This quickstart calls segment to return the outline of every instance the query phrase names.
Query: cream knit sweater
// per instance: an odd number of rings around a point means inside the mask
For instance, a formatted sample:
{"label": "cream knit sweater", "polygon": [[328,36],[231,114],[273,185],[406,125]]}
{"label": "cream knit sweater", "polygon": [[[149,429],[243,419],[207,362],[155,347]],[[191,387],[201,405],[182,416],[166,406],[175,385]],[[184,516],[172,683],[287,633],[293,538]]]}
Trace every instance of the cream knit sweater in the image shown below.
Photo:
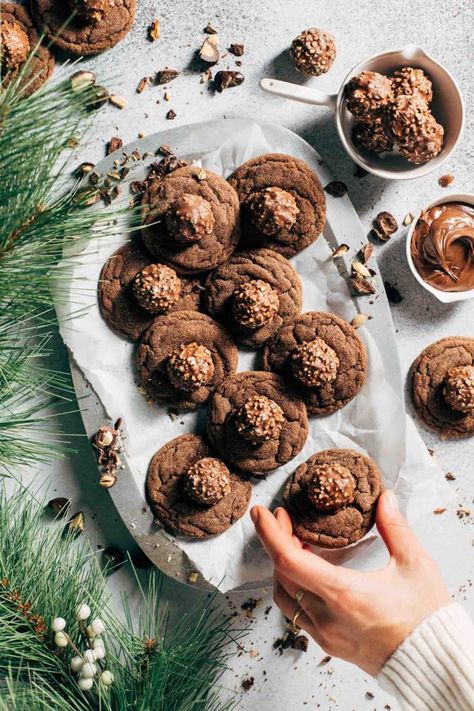
{"label": "cream knit sweater", "polygon": [[456,602],[440,609],[417,626],[386,662],[377,679],[381,686],[398,698],[404,711],[474,711],[474,626],[464,609]]}

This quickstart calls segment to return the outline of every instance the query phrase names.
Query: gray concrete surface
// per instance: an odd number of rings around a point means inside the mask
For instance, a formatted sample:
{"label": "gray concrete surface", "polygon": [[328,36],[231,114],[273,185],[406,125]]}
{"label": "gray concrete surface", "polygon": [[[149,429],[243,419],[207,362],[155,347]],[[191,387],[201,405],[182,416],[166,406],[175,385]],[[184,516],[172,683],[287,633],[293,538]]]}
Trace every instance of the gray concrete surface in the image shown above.
{"label": "gray concrete surface", "polygon": [[[320,0],[218,2],[214,0],[140,0],[136,24],[127,39],[110,51],[85,62],[112,89],[130,102],[124,111],[111,107],[102,111],[87,146],[81,150],[81,159],[96,162],[103,157],[105,144],[113,134],[131,142],[139,132],[149,134],[170,126],[164,115],[171,107],[176,113],[175,125],[214,118],[243,116],[277,122],[298,133],[318,149],[332,169],[335,177],[347,183],[351,200],[368,232],[373,218],[382,208],[392,211],[401,223],[406,212],[415,212],[443,192],[437,181],[441,173],[450,172],[456,177],[451,189],[472,193],[473,133],[472,25],[474,18],[471,0],[453,3],[448,0],[398,1],[341,0],[331,3]],[[275,99],[259,91],[258,80],[265,75],[300,82],[288,59],[288,44],[297,33],[308,26],[324,27],[336,36],[338,54],[333,69],[325,77],[309,80],[309,84],[326,91],[335,91],[348,71],[363,58],[414,41],[444,63],[458,81],[466,101],[467,119],[464,135],[457,149],[442,170],[414,182],[386,182],[369,175],[361,179],[354,176],[354,165],[345,155],[337,137],[331,114],[324,108],[318,109]],[[237,701],[241,711],[259,708],[263,711],[301,711],[308,709],[351,711],[398,709],[398,705],[361,671],[339,660],[317,667],[324,654],[314,643],[305,656],[292,651],[280,657],[271,647],[282,630],[281,618],[274,607],[267,617],[263,612],[271,602],[270,592],[255,612],[250,634],[244,643],[245,652],[231,661],[232,669],[222,680],[225,689],[240,692],[241,677],[254,676],[255,685]],[[424,291],[409,273],[404,254],[404,228],[388,244],[377,248],[377,256],[384,278],[396,284],[404,298],[393,310],[400,356],[405,371],[423,346],[445,335],[474,335],[474,303],[443,306]],[[87,443],[79,441],[77,455],[42,472],[26,472],[26,477],[44,481],[53,493],[70,497],[75,508],[84,510],[92,545],[112,543],[125,547],[132,544],[105,492],[96,487],[96,467]],[[206,84],[200,84],[195,54],[205,36],[202,30],[209,21],[219,30],[222,49],[234,41],[246,44],[241,68],[246,80],[242,86],[214,96]],[[473,574],[472,519],[458,520],[454,502],[443,515],[447,541],[456,528],[463,525],[465,547],[454,550],[444,572],[453,592],[474,614],[474,597],[469,582]],[[457,479],[451,483],[463,502],[472,503],[474,440],[442,444],[432,434],[422,431],[426,444],[434,449],[445,471],[453,471]],[[149,87],[139,96],[135,90],[139,80],[169,65],[183,72],[169,87],[170,101],[164,101],[162,87]],[[177,614],[186,609],[198,593],[168,581],[164,591]],[[110,579],[114,596],[127,589],[134,596],[134,582],[124,569]],[[161,38],[154,44],[147,42],[147,26],[157,16],[161,23]],[[71,416],[66,427],[72,432],[82,431],[79,416]],[[221,68],[234,67],[235,58],[227,54],[220,63]],[[243,598],[233,601],[239,608]]]}

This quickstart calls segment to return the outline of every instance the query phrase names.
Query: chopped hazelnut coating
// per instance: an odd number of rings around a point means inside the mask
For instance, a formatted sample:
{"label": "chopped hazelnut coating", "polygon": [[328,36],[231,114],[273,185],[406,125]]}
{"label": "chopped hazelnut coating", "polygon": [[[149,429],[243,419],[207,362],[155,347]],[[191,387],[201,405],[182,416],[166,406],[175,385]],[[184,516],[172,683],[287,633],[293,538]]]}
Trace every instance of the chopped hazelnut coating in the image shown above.
{"label": "chopped hazelnut coating", "polygon": [[293,351],[291,358],[291,366],[292,372],[295,378],[308,387],[317,387],[329,382],[333,381],[336,377],[339,365],[339,359],[335,351],[320,337],[316,338],[300,345]]}
{"label": "chopped hazelnut coating", "polygon": [[274,289],[266,282],[260,279],[247,281],[235,289],[232,303],[233,315],[236,321],[243,326],[251,329],[255,329],[260,327],[271,321],[278,311],[279,305],[279,299],[278,292]]}
{"label": "chopped hazelnut coating", "polygon": [[135,277],[132,286],[134,297],[143,308],[152,313],[164,313],[178,302],[181,292],[181,281],[174,270],[163,264],[151,264],[144,268]]}
{"label": "chopped hazelnut coating", "polygon": [[387,77],[376,72],[365,71],[360,74],[351,78],[345,88],[345,96],[347,109],[360,121],[364,123],[373,123],[375,119],[381,117],[388,106],[392,98],[392,89],[391,80]]}
{"label": "chopped hazelnut coating", "polygon": [[107,14],[114,0],[68,0],[72,11],[76,13],[78,18],[87,23],[94,24],[102,21]]}
{"label": "chopped hazelnut coating", "polygon": [[432,90],[432,84],[422,69],[409,67],[407,66],[396,70],[393,74],[392,81],[392,85],[394,96],[405,95],[411,95],[418,94],[425,102],[430,103],[433,95]]}
{"label": "chopped hazelnut coating", "polygon": [[465,366],[457,366],[450,369],[446,375],[443,393],[446,401],[450,406],[454,410],[467,413],[474,411],[474,365],[467,365]]}
{"label": "chopped hazelnut coating", "polygon": [[26,61],[30,48],[29,38],[18,22],[2,21],[0,25],[0,56],[1,68],[3,72],[8,72],[16,69]]}
{"label": "chopped hazelnut coating", "polygon": [[190,244],[199,241],[204,235],[212,233],[214,226],[215,220],[210,203],[199,195],[185,193],[173,203],[166,216],[166,222],[168,230],[177,241],[186,244]]}
{"label": "chopped hazelnut coating", "polygon": [[372,123],[358,123],[354,126],[352,134],[354,142],[368,151],[375,153],[380,153],[386,151],[392,151],[394,144],[392,139],[388,134],[382,118],[378,118]]}
{"label": "chopped hazelnut coating", "polygon": [[282,230],[289,230],[294,224],[299,213],[299,209],[292,194],[278,187],[268,187],[263,190],[255,193],[251,198],[249,204],[249,209],[252,221],[259,230],[265,235],[270,236],[275,234]]}
{"label": "chopped hazelnut coating", "polygon": [[302,32],[293,40],[290,51],[296,69],[306,75],[318,76],[328,71],[331,67],[336,56],[336,47],[334,37],[328,32],[324,30],[316,28],[311,28]]}
{"label": "chopped hazelnut coating", "polygon": [[242,407],[237,412],[235,418],[235,425],[237,430],[242,437],[254,444],[261,443],[271,440],[276,440],[279,438],[285,419],[283,411],[279,405],[273,400],[263,395],[255,394],[248,398]]}
{"label": "chopped hazelnut coating", "polygon": [[338,463],[333,463],[329,464],[321,464],[314,467],[314,476],[308,485],[307,492],[308,498],[316,509],[323,510],[337,510],[353,502],[355,493],[355,482],[350,470],[346,467]]}
{"label": "chopped hazelnut coating", "polygon": [[195,342],[184,344],[175,349],[168,358],[167,365],[168,376],[172,384],[177,388],[183,390],[194,390],[210,382],[214,375],[214,365],[211,351],[206,347]]}
{"label": "chopped hazelnut coating", "polygon": [[400,154],[414,164],[423,164],[435,157],[440,151],[443,144],[444,130],[431,113],[425,101],[418,94],[412,95],[400,95],[392,103],[389,113],[389,122],[390,130],[397,142]]}
{"label": "chopped hazelnut coating", "polygon": [[199,460],[188,469],[183,479],[184,490],[188,497],[199,504],[210,506],[217,503],[231,492],[231,480],[229,471],[225,464],[220,460],[212,457],[206,457]]}

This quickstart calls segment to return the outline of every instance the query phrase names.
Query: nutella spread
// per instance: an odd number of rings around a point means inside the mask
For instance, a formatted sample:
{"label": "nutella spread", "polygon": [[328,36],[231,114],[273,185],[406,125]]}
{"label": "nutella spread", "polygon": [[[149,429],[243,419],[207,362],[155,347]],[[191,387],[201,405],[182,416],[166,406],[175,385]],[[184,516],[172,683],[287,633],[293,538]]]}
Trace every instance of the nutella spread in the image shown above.
{"label": "nutella spread", "polygon": [[474,207],[455,202],[437,205],[422,213],[413,232],[411,243],[411,253],[415,267],[425,282],[442,291],[466,291],[474,288]]}

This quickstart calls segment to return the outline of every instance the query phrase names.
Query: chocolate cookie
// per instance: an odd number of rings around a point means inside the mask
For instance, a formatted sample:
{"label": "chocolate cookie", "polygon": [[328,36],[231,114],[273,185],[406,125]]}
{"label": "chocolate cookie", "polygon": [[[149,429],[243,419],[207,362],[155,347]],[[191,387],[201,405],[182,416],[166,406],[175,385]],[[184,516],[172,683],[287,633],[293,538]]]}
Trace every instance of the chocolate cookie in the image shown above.
{"label": "chocolate cookie", "polygon": [[213,269],[228,259],[234,250],[240,238],[239,201],[234,189],[221,176],[194,166],[187,166],[177,169],[163,178],[150,183],[142,198],[143,239],[151,254],[181,274],[195,274]]}
{"label": "chocolate cookie", "polygon": [[135,21],[136,0],[89,0],[89,10],[87,1],[75,0],[31,0],[32,13],[38,28],[52,44],[61,49],[76,55],[93,55],[113,47],[127,35]]}
{"label": "chocolate cookie", "polygon": [[366,349],[356,330],[348,323],[334,314],[323,312],[308,312],[296,317],[294,321],[283,326],[273,339],[266,344],[263,354],[263,366],[265,370],[271,370],[288,378],[306,404],[309,415],[327,415],[343,407],[358,394],[366,378],[368,362]]}
{"label": "chocolate cookie", "polygon": [[257,475],[262,475],[288,462],[300,452],[307,438],[308,424],[306,409],[302,401],[292,392],[281,378],[275,374],[253,371],[237,373],[219,385],[210,400],[208,415],[208,433],[210,441],[221,456],[241,470]]}
{"label": "chocolate cookie", "polygon": [[138,348],[137,357],[138,381],[152,401],[167,405],[171,405],[180,410],[192,410],[204,405],[215,388],[236,370],[238,362],[238,351],[233,341],[224,329],[210,317],[200,313],[191,311],[177,311],[166,315],[157,317],[145,333]]}
{"label": "chocolate cookie", "polygon": [[[111,328],[132,340],[138,340],[151,324],[158,314],[141,307],[133,291],[133,283],[138,273],[153,263],[152,258],[137,243],[130,242],[117,250],[105,263],[100,275],[98,287],[98,294],[99,306],[103,317]],[[180,277],[180,293],[176,301],[166,309],[166,313],[171,313],[175,311],[199,311],[201,286],[197,278]]]}
{"label": "chocolate cookie", "polygon": [[442,439],[455,439],[474,435],[474,338],[460,337],[448,337],[431,344],[418,356],[411,368],[413,402],[418,413],[428,426],[438,431]]}
{"label": "chocolate cookie", "polygon": [[[192,496],[193,486],[202,493],[203,487],[196,487],[196,478],[199,474],[199,463],[213,456],[211,450],[202,438],[193,434],[185,434],[174,439],[162,447],[152,458],[149,468],[146,483],[147,496],[154,514],[161,524],[187,536],[200,539],[222,533],[242,517],[247,510],[251,495],[251,484],[234,473],[228,471],[224,464],[220,463],[221,470],[218,474],[225,477],[223,485],[218,488],[211,504],[198,503]],[[194,471],[191,487],[188,480],[190,469]],[[219,460],[213,460],[214,465],[219,465]]]}
{"label": "chocolate cookie", "polygon": [[238,168],[229,178],[229,182],[238,193],[242,212],[242,245],[254,247],[263,246],[271,248],[286,257],[291,257],[315,241],[324,227],[326,216],[326,200],[323,188],[317,176],[306,163],[289,155],[274,153],[263,155],[248,161]]}
{"label": "chocolate cookie", "polygon": [[302,303],[302,292],[300,279],[290,263],[283,257],[272,250],[262,249],[236,253],[209,276],[205,285],[205,304],[210,314],[225,323],[238,342],[250,347],[258,347],[271,337],[282,325],[301,311]]}
{"label": "chocolate cookie", "polygon": [[381,474],[374,461],[368,457],[349,449],[329,449],[315,454],[297,468],[288,482],[284,494],[284,503],[292,520],[295,534],[303,541],[326,548],[340,548],[356,542],[364,536],[374,524],[377,500],[383,489]]}
{"label": "chocolate cookie", "polygon": [[[0,3],[0,17],[2,25],[1,72],[1,87],[6,88],[19,74],[26,62],[28,62],[24,76],[21,81],[22,96],[29,96],[42,86],[50,77],[54,70],[55,62],[49,50],[43,46],[38,46],[39,36],[33,24],[32,18],[25,7],[12,3]],[[9,41],[13,43],[10,51],[7,52]],[[8,29],[8,36],[4,36],[4,29]],[[34,54],[30,59],[29,54],[34,49]]]}

